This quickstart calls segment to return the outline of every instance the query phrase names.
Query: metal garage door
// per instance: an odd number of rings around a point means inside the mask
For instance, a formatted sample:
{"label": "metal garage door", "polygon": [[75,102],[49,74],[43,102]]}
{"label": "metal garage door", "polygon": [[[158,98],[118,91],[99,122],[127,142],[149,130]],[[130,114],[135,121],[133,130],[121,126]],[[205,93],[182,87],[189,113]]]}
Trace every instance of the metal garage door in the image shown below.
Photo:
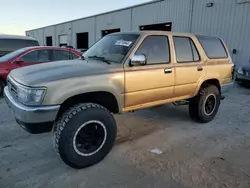
{"label": "metal garage door", "polygon": [[66,35],[60,35],[59,38],[59,46],[67,46],[68,44],[68,36]]}

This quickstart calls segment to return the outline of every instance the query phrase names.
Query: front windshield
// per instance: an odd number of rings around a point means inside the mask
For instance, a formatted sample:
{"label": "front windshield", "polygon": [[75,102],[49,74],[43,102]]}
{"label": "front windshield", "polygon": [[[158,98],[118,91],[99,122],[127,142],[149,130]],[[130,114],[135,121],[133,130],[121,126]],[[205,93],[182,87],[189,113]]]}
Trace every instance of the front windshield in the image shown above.
{"label": "front windshield", "polygon": [[17,50],[7,54],[1,57],[0,58],[0,63],[6,62],[7,61],[13,58],[26,50],[27,49],[23,48],[18,50]]}
{"label": "front windshield", "polygon": [[106,36],[100,40],[95,44],[86,52],[84,54],[84,58],[86,59],[94,57],[101,57],[106,60],[112,62],[117,63],[121,63],[124,58],[127,54],[138,38],[140,36],[137,34],[116,34],[114,35],[110,35]]}

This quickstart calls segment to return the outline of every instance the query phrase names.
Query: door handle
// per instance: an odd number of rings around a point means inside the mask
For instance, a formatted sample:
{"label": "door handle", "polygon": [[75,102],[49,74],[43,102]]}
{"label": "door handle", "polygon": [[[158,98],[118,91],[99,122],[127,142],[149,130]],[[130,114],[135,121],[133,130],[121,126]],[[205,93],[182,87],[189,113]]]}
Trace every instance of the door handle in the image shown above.
{"label": "door handle", "polygon": [[164,69],[164,73],[167,74],[172,73],[172,69]]}
{"label": "door handle", "polygon": [[203,71],[203,67],[202,66],[198,66],[197,69],[197,71]]}

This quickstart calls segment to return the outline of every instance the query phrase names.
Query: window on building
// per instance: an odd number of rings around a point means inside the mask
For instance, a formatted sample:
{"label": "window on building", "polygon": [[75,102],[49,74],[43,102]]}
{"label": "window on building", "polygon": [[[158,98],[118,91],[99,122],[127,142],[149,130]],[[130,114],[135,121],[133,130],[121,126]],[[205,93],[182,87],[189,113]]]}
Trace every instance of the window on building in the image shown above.
{"label": "window on building", "polygon": [[136,53],[139,54],[143,54],[145,55],[147,60],[147,64],[153,64],[168,63],[170,62],[169,43],[168,38],[165,36],[150,36],[146,38],[145,38],[141,45],[137,51]]}
{"label": "window on building", "polygon": [[84,32],[86,33],[78,33],[76,34],[77,42],[77,49],[88,49],[89,45],[89,36],[88,32]]}
{"label": "window on building", "polygon": [[195,46],[195,45],[191,39],[187,37],[173,37],[174,41],[176,54],[177,62],[179,63],[188,62],[192,62],[199,61],[200,59],[197,49]]}
{"label": "window on building", "polygon": [[197,36],[197,37],[203,48],[207,56],[212,59],[215,58],[227,58],[228,56],[228,55],[224,46],[222,42],[219,38],[213,37]]}

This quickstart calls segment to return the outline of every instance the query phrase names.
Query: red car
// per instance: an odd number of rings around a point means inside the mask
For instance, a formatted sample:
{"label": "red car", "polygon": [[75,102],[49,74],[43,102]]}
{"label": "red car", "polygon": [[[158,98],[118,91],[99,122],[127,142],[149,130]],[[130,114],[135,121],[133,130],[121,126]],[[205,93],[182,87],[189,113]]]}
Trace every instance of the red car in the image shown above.
{"label": "red car", "polygon": [[34,47],[30,47],[22,48],[18,50],[12,52],[0,58],[0,97],[3,93],[3,90],[5,86],[6,82],[6,79],[10,71],[14,69],[22,67],[36,64],[49,62],[54,61],[66,60],[75,59],[79,58],[82,54],[82,53],[71,48],[54,47],[44,46],[38,46]]}

